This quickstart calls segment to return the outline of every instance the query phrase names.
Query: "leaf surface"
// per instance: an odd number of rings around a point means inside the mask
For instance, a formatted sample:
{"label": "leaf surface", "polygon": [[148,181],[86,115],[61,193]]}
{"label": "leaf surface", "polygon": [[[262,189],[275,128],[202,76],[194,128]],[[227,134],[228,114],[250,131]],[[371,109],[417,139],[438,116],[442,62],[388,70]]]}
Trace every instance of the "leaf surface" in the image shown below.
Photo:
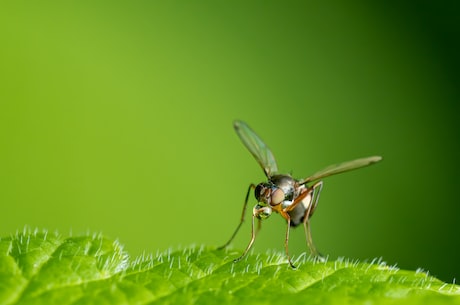
{"label": "leaf surface", "polygon": [[79,236],[64,237],[59,234],[26,230],[13,236],[0,238],[0,304],[201,304],[433,304],[460,304],[460,286],[444,283],[424,272],[400,270],[380,262],[362,263],[343,259],[335,261],[322,262],[314,261],[303,256],[297,259],[298,270],[290,269],[283,254],[278,253],[250,255],[237,264],[231,261],[241,253],[234,250],[218,250],[202,247],[192,247],[131,259],[117,241],[110,240],[98,234]]}

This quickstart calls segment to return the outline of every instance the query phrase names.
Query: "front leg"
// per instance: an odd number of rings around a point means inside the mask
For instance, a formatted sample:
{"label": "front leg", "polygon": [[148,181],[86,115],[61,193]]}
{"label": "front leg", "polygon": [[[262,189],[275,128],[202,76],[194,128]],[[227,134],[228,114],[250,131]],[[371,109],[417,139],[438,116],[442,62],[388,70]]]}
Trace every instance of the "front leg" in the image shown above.
{"label": "front leg", "polygon": [[247,205],[250,193],[252,189],[255,189],[255,185],[251,183],[248,188],[245,199],[243,207],[242,215],[241,216],[240,221],[234,232],[230,238],[224,245],[217,248],[219,250],[226,248],[233,240],[241,227],[244,221],[246,212]]}
{"label": "front leg", "polygon": [[[241,260],[247,253],[251,248],[255,240],[256,235],[257,231],[256,233],[254,226],[255,218],[255,214],[254,212],[252,216],[251,229],[251,238],[249,243],[241,256],[233,261],[233,262],[237,262]],[[260,227],[260,220],[259,222],[259,229]]]}

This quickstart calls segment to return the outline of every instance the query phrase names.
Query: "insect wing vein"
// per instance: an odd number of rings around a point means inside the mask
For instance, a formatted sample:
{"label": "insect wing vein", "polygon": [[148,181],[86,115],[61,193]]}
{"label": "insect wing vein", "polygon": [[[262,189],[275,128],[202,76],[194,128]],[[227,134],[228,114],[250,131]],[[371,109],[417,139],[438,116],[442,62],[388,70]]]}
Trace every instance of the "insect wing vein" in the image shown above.
{"label": "insect wing vein", "polygon": [[324,169],[317,172],[311,176],[300,181],[299,184],[303,184],[324,178],[333,175],[349,171],[370,165],[380,161],[383,158],[379,156],[371,156],[373,157],[368,157],[354,160],[345,162],[338,164],[332,165]]}
{"label": "insect wing vein", "polygon": [[268,147],[260,138],[245,122],[236,120],[234,123],[234,128],[243,143],[255,158],[262,168],[266,176],[269,177],[278,171],[276,161],[271,151]]}

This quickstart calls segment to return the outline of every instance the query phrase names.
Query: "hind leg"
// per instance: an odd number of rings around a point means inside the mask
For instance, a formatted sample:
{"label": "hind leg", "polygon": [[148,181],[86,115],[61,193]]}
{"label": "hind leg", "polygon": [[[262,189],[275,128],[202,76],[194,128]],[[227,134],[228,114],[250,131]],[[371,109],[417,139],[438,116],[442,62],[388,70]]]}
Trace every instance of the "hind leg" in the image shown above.
{"label": "hind leg", "polygon": [[312,199],[311,203],[306,210],[303,218],[303,222],[307,245],[310,251],[311,255],[321,260],[326,260],[319,252],[313,242],[312,235],[311,236],[310,218],[315,210],[317,206],[319,198],[323,183],[320,181],[311,186],[312,194]]}

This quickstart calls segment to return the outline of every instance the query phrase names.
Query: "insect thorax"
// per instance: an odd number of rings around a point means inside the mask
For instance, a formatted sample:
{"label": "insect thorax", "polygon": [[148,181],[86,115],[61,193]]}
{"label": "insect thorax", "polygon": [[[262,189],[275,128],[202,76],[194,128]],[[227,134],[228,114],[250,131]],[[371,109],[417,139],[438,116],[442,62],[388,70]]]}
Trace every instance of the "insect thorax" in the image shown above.
{"label": "insect thorax", "polygon": [[289,200],[292,201],[295,196],[296,186],[296,180],[294,179],[289,175],[285,175],[279,174],[281,175],[275,175],[270,178],[270,182],[272,183],[283,191],[285,195],[285,200]]}

